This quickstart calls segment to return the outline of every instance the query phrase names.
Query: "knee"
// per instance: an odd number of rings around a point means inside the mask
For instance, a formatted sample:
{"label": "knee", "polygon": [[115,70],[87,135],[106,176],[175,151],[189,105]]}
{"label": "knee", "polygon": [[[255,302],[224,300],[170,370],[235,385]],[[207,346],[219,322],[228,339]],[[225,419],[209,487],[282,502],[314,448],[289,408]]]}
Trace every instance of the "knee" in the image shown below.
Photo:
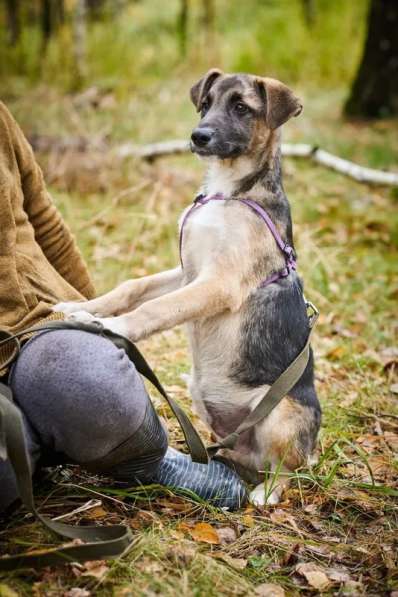
{"label": "knee", "polygon": [[149,400],[141,378],[123,350],[118,349],[107,339],[91,334],[79,331],[61,330],[39,335],[29,342],[21,353],[12,375],[12,382],[15,398],[21,404],[46,445],[80,463],[86,462],[107,454],[132,436],[141,427]]}

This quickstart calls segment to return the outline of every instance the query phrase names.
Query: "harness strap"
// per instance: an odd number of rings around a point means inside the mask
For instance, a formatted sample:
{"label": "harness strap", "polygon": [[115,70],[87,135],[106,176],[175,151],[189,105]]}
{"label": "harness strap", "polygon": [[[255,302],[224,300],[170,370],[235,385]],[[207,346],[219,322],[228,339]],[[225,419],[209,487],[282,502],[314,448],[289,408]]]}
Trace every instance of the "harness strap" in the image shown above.
{"label": "harness strap", "polygon": [[[257,202],[249,198],[238,198],[233,200],[246,205],[262,219],[268,228],[275,240],[279,248],[285,257],[286,267],[272,274],[262,281],[260,285],[263,288],[289,275],[292,270],[296,270],[296,260],[293,247],[284,242],[271,218],[265,209]],[[179,249],[181,265],[183,268],[182,251],[184,227],[189,217],[195,209],[204,205],[213,200],[220,200],[227,201],[223,194],[218,193],[216,194],[207,196],[203,194],[199,194],[195,199],[193,203],[185,213],[182,220],[180,228],[179,245]]]}

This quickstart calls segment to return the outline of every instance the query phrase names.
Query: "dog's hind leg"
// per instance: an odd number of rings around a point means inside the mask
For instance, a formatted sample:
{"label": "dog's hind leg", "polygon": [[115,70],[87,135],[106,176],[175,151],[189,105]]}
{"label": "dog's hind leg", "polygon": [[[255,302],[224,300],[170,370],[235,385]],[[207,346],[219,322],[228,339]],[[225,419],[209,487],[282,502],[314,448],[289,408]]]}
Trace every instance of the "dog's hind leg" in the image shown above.
{"label": "dog's hind leg", "polygon": [[280,502],[283,492],[288,488],[290,481],[290,474],[293,472],[279,463],[272,463],[269,472],[269,478],[255,487],[250,493],[249,500],[254,506],[274,505]]}
{"label": "dog's hind leg", "polygon": [[262,454],[262,462],[270,464],[269,474],[265,482],[257,486],[250,495],[250,501],[254,504],[260,506],[267,504],[275,504],[279,502],[284,491],[289,485],[291,474],[298,468],[309,464],[315,445],[320,422],[320,410],[317,398],[314,391],[310,406],[288,396],[284,398],[265,420],[256,429],[256,441]]}

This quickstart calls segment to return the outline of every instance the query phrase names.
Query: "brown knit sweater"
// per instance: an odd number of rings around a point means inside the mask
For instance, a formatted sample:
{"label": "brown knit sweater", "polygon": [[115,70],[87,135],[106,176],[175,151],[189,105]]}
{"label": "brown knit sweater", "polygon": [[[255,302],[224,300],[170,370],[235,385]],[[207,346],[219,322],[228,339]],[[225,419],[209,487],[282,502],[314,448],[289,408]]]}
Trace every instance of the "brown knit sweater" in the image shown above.
{"label": "brown knit sweater", "polygon": [[[80,300],[94,297],[94,290],[86,266],[71,234],[47,192],[41,171],[36,162],[31,148],[19,127],[5,106],[0,101],[0,328],[13,332],[21,330],[52,316],[51,306],[61,301]],[[0,347],[0,368],[10,350]]]}

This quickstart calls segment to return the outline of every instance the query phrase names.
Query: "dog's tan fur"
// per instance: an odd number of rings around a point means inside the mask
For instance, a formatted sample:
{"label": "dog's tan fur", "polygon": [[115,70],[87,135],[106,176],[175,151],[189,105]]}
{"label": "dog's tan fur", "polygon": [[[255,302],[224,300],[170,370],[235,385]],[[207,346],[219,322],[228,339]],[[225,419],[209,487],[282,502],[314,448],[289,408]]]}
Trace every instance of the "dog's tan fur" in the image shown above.
{"label": "dog's tan fur", "polygon": [[[227,204],[223,202],[212,202],[192,213],[185,226],[182,251],[184,266],[141,279],[128,281],[101,297],[82,303],[62,303],[55,308],[80,320],[95,315],[107,327],[136,341],[180,324],[186,324],[191,348],[193,365],[190,388],[196,410],[217,437],[234,430],[241,416],[250,412],[263,396],[268,386],[244,389],[231,379],[228,372],[238,347],[243,305],[265,276],[284,266],[284,259],[272,236],[255,214],[242,204],[232,201]],[[264,462],[269,459],[273,472],[283,462],[280,472],[291,471],[304,463],[305,455],[300,453],[298,438],[306,424],[306,408],[286,396],[264,422],[242,436],[233,452],[225,450],[225,455],[243,466],[258,472],[264,469]],[[271,167],[280,143],[280,132],[269,125],[278,120],[278,111],[289,109],[292,114],[298,110],[297,103],[287,108],[285,104],[293,101],[291,92],[279,82],[262,78],[268,97],[267,118],[258,121],[254,128],[249,149],[245,155],[234,159],[217,160],[210,158],[205,186],[208,193],[222,192],[226,196],[231,195],[238,181],[251,173],[259,161]],[[245,80],[244,100],[257,109],[261,108],[259,96],[253,91],[253,82],[259,79],[253,77],[248,84]],[[271,503],[277,502],[287,481],[282,475],[268,497]],[[266,489],[261,483],[252,496],[256,503],[264,503]],[[209,407],[211,403],[224,421],[219,423]],[[254,185],[250,192],[251,198],[256,199],[261,190]],[[260,268],[258,264],[259,256],[263,255]],[[286,231],[280,228],[281,236]]]}

